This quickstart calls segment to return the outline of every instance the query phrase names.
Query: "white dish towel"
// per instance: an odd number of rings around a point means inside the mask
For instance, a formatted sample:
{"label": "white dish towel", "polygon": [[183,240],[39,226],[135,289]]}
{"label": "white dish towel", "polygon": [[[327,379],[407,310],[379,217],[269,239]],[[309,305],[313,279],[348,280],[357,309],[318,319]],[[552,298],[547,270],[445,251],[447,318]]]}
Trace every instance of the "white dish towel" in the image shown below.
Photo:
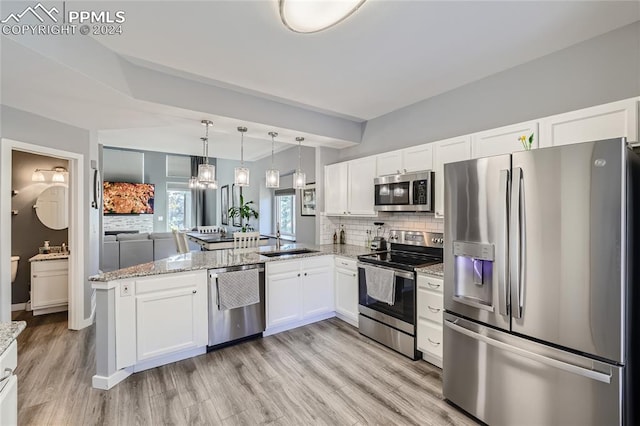
{"label": "white dish towel", "polygon": [[222,273],[218,274],[217,280],[218,300],[219,310],[227,310],[251,305],[260,302],[259,285],[259,273],[257,268],[246,270]]}
{"label": "white dish towel", "polygon": [[365,271],[366,287],[368,296],[382,302],[393,305],[395,301],[395,272],[392,270],[368,265],[364,267]]}

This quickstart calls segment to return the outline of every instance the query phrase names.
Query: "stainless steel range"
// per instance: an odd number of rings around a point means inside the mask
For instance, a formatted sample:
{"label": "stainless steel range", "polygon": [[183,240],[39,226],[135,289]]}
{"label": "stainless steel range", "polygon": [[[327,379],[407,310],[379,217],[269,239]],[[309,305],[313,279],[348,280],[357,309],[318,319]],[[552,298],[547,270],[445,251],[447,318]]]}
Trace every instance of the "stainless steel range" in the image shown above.
{"label": "stainless steel range", "polygon": [[414,231],[391,230],[389,234],[390,251],[358,256],[359,302],[359,332],[415,360],[420,358],[421,354],[416,348],[416,269],[422,267],[443,262],[443,234]]}

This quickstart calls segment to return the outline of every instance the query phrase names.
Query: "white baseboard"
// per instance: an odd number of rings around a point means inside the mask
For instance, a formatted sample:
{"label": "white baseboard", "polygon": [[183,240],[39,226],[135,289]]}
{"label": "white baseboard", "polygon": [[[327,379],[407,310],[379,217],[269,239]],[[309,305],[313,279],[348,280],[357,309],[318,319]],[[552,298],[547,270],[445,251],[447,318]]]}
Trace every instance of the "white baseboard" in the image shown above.
{"label": "white baseboard", "polygon": [[139,372],[160,366],[205,354],[207,349],[206,346],[187,350],[171,354],[154,358],[149,360],[138,363],[133,366],[133,372]]}
{"label": "white baseboard", "polygon": [[35,309],[33,310],[33,314],[34,316],[52,313],[67,311],[68,307],[65,303],[65,305],[46,308],[39,309]]}
{"label": "white baseboard", "polygon": [[118,370],[110,376],[106,376],[94,375],[92,378],[92,387],[98,389],[104,390],[108,390],[122,381],[132,374],[133,372],[131,368],[126,369]]}
{"label": "white baseboard", "polygon": [[423,360],[432,364],[440,368],[442,368],[442,359],[424,352],[423,353]]}
{"label": "white baseboard", "polygon": [[340,313],[336,312],[336,317],[341,320],[357,328],[359,327],[359,322],[357,316],[355,319],[349,316],[344,315]]}
{"label": "white baseboard", "polygon": [[276,334],[285,331],[303,326],[316,322],[331,318],[336,316],[335,312],[329,312],[324,314],[323,314],[306,319],[302,321],[298,321],[274,327],[268,328],[263,334],[263,336],[267,336]]}
{"label": "white baseboard", "polygon": [[26,310],[26,308],[27,302],[23,303],[12,304],[11,310],[13,311],[17,311]]}

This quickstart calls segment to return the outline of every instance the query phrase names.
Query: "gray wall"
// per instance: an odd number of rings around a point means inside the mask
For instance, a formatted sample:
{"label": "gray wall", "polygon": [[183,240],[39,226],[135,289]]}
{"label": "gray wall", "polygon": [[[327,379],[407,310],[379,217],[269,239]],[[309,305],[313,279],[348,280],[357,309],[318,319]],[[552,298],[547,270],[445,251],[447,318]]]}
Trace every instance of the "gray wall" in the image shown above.
{"label": "gray wall", "polygon": [[57,246],[64,242],[68,244],[68,230],[53,230],[43,225],[38,218],[33,207],[40,193],[52,185],[48,183],[31,181],[31,176],[36,168],[47,169],[49,170],[59,165],[68,169],[68,161],[14,150],[12,154],[12,189],[18,191],[17,195],[12,198],[12,209],[18,211],[18,216],[12,216],[11,231],[11,241],[12,255],[20,256],[18,267],[18,274],[12,286],[12,304],[23,303],[29,301],[30,277],[30,264],[28,259],[38,253],[38,249],[43,245],[44,240],[49,240],[52,245]]}
{"label": "gray wall", "polygon": [[[167,207],[166,190],[168,182],[179,182],[188,183],[189,177],[167,177],[167,155],[178,155],[151,151],[129,150],[125,149],[104,147],[105,156],[104,171],[104,180],[147,183],[155,184],[153,227],[154,232],[163,232],[167,230]],[[204,224],[215,224],[216,196],[207,196],[205,202],[207,215],[204,220]],[[133,166],[139,170],[133,173],[129,171]],[[210,163],[216,165],[216,159],[210,159]],[[131,166],[122,168],[123,163]],[[119,162],[113,162],[116,158]]]}
{"label": "gray wall", "polygon": [[[86,194],[87,206],[84,210],[84,226],[80,231],[84,238],[85,251],[84,256],[84,269],[81,273],[85,278],[98,272],[99,254],[99,239],[98,235],[99,217],[99,210],[88,208],[91,196],[93,173],[91,169],[91,160],[98,160],[98,145],[96,135],[92,132],[42,117],[28,112],[2,105],[0,109],[1,114],[0,137],[36,145],[53,148],[80,154],[84,157],[84,168],[81,172]],[[84,317],[88,318],[91,314],[91,297],[93,293],[90,282],[85,279],[84,284]],[[11,284],[4,282],[5,276],[3,270],[2,281],[2,286]]]}
{"label": "gray wall", "polygon": [[346,160],[419,144],[448,138],[623,99],[640,95],[640,21],[614,31],[494,75],[379,117],[366,123],[362,141],[358,146],[340,151],[340,160]]}
{"label": "gray wall", "polygon": [[[250,186],[243,188],[243,195],[245,199],[254,201],[260,214],[259,221],[251,220],[254,228],[264,234],[274,234],[272,215],[273,211],[272,201],[273,197],[273,190],[265,188],[265,171],[271,168],[271,156],[251,163],[245,162],[246,166],[250,168]],[[298,146],[293,146],[274,155],[274,167],[281,172],[280,188],[292,187],[292,174],[298,166]],[[316,240],[316,216],[300,216],[300,199],[296,196],[296,242],[314,244]],[[308,184],[316,181],[316,148],[302,146],[301,157],[302,169],[306,174]],[[218,159],[218,165],[217,174],[220,187],[228,183],[230,193],[234,177],[234,168],[240,165],[239,161]],[[221,212],[218,207],[216,217],[216,223],[220,225],[221,217]],[[220,191],[217,191],[216,198],[220,204]],[[229,225],[227,229],[235,229]]]}

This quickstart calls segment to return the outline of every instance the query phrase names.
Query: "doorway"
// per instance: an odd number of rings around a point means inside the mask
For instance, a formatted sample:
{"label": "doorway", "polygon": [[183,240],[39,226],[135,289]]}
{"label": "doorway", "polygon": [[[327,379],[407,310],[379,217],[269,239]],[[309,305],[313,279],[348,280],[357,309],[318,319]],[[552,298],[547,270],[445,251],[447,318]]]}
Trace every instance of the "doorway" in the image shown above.
{"label": "doorway", "polygon": [[[13,199],[12,176],[13,170],[12,159],[14,153],[47,157],[55,161],[66,162],[67,166],[68,212],[67,245],[70,249],[68,260],[68,328],[77,330],[91,324],[93,320],[93,313],[89,319],[84,319],[85,266],[84,257],[85,250],[83,234],[84,220],[84,180],[81,172],[84,168],[84,156],[80,154],[2,138],[0,145],[1,152],[0,159],[1,164],[0,179],[0,233],[3,237],[0,242],[0,321],[10,321],[12,314],[12,291],[10,262],[12,253],[13,228],[12,223],[15,217],[12,206]],[[20,262],[28,263],[28,257],[21,258]]]}

